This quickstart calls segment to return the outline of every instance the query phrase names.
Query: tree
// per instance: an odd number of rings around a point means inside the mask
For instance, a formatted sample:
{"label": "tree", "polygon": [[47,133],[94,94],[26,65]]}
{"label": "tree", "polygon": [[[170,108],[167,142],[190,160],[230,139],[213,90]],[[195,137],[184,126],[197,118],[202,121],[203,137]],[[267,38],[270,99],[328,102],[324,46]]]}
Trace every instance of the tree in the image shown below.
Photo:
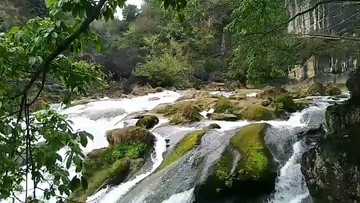
{"label": "tree", "polygon": [[[43,89],[49,78],[60,80],[70,93],[85,94],[93,84],[102,84],[102,74],[98,66],[76,59],[80,54],[90,46],[101,48],[98,36],[89,30],[91,22],[104,18],[105,20],[114,19],[115,8],[124,6],[124,0],[81,0],[77,1],[63,0],[49,0],[45,2],[50,15],[43,17],[37,17],[30,20],[21,27],[12,27],[9,32],[0,35],[0,152],[0,158],[2,162],[0,168],[0,199],[12,197],[18,198],[16,192],[25,189],[25,197],[19,197],[26,202],[35,201],[42,198],[49,199],[55,197],[60,201],[73,190],[79,187],[87,188],[87,178],[81,175],[84,156],[80,147],[85,147],[91,135],[85,132],[73,132],[67,119],[52,110],[47,110],[31,114],[32,106],[41,98]],[[164,4],[180,10],[186,4],[178,0],[170,1],[166,0]],[[76,175],[69,178],[69,170],[74,170]],[[61,156],[59,149],[66,150],[65,156]],[[48,181],[48,185],[38,185],[44,180]],[[63,103],[69,103],[69,97],[65,97]],[[21,183],[26,181],[25,188],[21,188]],[[31,185],[28,177],[27,173],[31,174]],[[34,188],[30,195],[29,186]],[[44,197],[39,197],[39,192],[43,193]]]}

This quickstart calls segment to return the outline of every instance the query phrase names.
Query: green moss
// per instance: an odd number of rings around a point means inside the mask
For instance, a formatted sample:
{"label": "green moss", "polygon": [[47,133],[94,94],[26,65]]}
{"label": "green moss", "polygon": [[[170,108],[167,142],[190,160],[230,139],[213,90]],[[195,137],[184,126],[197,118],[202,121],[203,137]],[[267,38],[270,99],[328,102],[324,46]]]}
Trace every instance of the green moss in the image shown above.
{"label": "green moss", "polygon": [[297,110],[297,106],[290,95],[286,94],[280,94],[280,95],[276,97],[272,104],[275,109],[278,110],[282,110],[287,112],[291,112],[291,113],[296,111]]}
{"label": "green moss", "polygon": [[223,96],[222,95],[216,103],[214,110],[216,110],[213,112],[218,113],[233,113],[236,109],[234,104],[227,98]]}
{"label": "green moss", "polygon": [[195,131],[187,135],[176,144],[173,150],[170,154],[161,164],[158,169],[159,170],[163,169],[174,162],[179,159],[183,156],[188,152],[195,148],[195,147],[201,143],[201,139],[205,133],[205,131],[201,130],[197,130],[199,131]]}
{"label": "green moss", "polygon": [[136,126],[143,127],[147,129],[151,129],[152,128],[159,123],[159,119],[154,115],[144,115],[136,122]]}
{"label": "green moss", "polygon": [[230,150],[225,150],[221,157],[219,161],[216,165],[215,168],[215,172],[216,182],[217,186],[216,187],[217,191],[221,191],[221,190],[224,186],[231,187],[232,185],[232,181],[231,170],[233,166],[234,159],[233,154]]}
{"label": "green moss", "polygon": [[89,179],[88,183],[88,187],[84,192],[84,190],[80,188],[72,193],[70,197],[71,201],[81,202],[85,202],[87,198],[103,187],[108,183],[118,184],[122,182],[126,177],[129,173],[130,169],[130,159],[126,158],[118,160],[109,166],[108,168],[100,170],[94,173]]}
{"label": "green moss", "polygon": [[266,120],[270,120],[274,118],[274,110],[272,110],[265,108],[260,105],[249,105],[240,111],[238,115],[239,118],[245,120],[257,121]]}
{"label": "green moss", "polygon": [[334,86],[331,85],[324,88],[326,89],[325,91],[325,95],[330,96],[342,95],[340,94],[342,93],[340,89]]}
{"label": "green moss", "polygon": [[240,152],[241,158],[239,162],[237,167],[238,173],[238,178],[241,180],[257,180],[267,178],[272,174],[271,166],[272,158],[271,154],[264,141],[265,131],[269,124],[261,123],[256,124],[251,124],[241,128],[230,140],[231,146]]}
{"label": "green moss", "polygon": [[232,114],[218,113],[214,113],[210,115],[210,119],[215,120],[230,121],[234,121],[238,120],[237,116]]}
{"label": "green moss", "polygon": [[182,105],[175,105],[168,109],[165,114],[167,116],[171,115],[170,122],[170,123],[177,124],[189,123],[199,121],[203,118],[202,117],[200,113],[201,112],[201,108],[194,102],[190,102],[190,103],[187,102]]}
{"label": "green moss", "polygon": [[295,102],[296,107],[298,111],[300,111],[304,109],[309,107],[310,104],[308,102],[304,101],[299,101]]}

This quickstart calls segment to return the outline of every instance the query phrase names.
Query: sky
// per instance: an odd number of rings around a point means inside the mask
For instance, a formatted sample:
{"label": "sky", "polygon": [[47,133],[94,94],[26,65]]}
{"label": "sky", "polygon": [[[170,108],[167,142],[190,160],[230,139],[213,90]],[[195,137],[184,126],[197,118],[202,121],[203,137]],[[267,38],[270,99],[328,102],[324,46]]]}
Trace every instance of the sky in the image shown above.
{"label": "sky", "polygon": [[[141,8],[140,7],[143,1],[141,0],[126,0],[126,4],[130,4],[137,5],[137,7]],[[122,19],[121,9],[117,9],[117,11],[116,16],[120,19]]]}

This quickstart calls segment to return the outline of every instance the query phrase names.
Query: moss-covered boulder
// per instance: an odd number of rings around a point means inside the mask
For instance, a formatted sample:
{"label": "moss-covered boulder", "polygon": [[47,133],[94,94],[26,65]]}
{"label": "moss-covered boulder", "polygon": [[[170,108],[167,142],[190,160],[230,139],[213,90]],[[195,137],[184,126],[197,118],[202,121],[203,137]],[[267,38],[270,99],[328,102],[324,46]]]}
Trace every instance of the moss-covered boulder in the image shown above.
{"label": "moss-covered boulder", "polygon": [[325,87],[325,95],[328,96],[334,96],[341,95],[342,91],[337,87],[333,85],[329,85]]}
{"label": "moss-covered boulder", "polygon": [[321,96],[325,94],[325,89],[322,83],[316,82],[315,82],[308,88],[307,92],[307,96]]}
{"label": "moss-covered boulder", "polygon": [[106,131],[105,134],[110,146],[117,144],[123,143],[140,142],[144,143],[148,145],[153,146],[154,142],[154,136],[147,130],[141,127],[135,126],[129,126],[131,127],[113,129],[113,130]]}
{"label": "moss-covered boulder", "polygon": [[244,120],[254,121],[271,120],[275,118],[274,110],[271,110],[260,105],[256,105],[256,104],[254,105],[249,105],[243,108],[237,115],[239,119]]}
{"label": "moss-covered boulder", "polygon": [[194,122],[199,121],[203,118],[200,113],[201,112],[201,108],[197,103],[193,102],[183,102],[185,103],[178,104],[168,107],[165,111],[164,115],[166,116],[170,116],[170,123],[177,124],[181,124]]}
{"label": "moss-covered boulder", "polygon": [[125,142],[116,142],[112,145],[106,148],[96,149],[87,154],[84,164],[83,175],[88,178],[88,187],[85,191],[81,187],[76,190],[69,196],[72,201],[85,202],[88,196],[90,196],[102,188],[108,185],[117,185],[123,182],[131,175],[141,168],[144,163],[144,161],[150,154],[153,148],[153,144],[149,143],[145,140],[141,141],[137,139],[132,140],[128,140]]}
{"label": "moss-covered boulder", "polygon": [[217,113],[213,113],[209,115],[209,118],[212,120],[230,121],[234,121],[238,120],[238,117],[237,116],[233,114]]}
{"label": "moss-covered boulder", "polygon": [[223,96],[221,96],[217,102],[214,108],[214,112],[217,113],[232,113],[237,110],[236,109],[235,105],[227,98]]}
{"label": "moss-covered boulder", "polygon": [[159,120],[157,116],[153,115],[143,115],[143,117],[142,115],[136,123],[136,126],[143,127],[147,129],[151,129],[152,128],[159,123]]}
{"label": "moss-covered boulder", "polygon": [[201,143],[201,138],[205,135],[205,131],[203,130],[199,130],[188,134],[177,143],[174,148],[172,152],[166,157],[157,170],[161,170],[163,169],[174,162],[178,160],[182,157],[188,152],[195,148],[195,147]]}
{"label": "moss-covered boulder", "polygon": [[279,95],[284,93],[288,93],[287,90],[286,90],[283,88],[282,87],[278,88],[272,86],[268,86],[264,88],[258,95],[259,98],[264,99],[269,99],[269,98],[273,99],[277,97]]}
{"label": "moss-covered boulder", "polygon": [[295,112],[299,109],[298,108],[291,96],[287,94],[279,94],[274,100],[272,104],[275,109],[278,110],[282,110],[286,112],[291,112],[289,113]]}
{"label": "moss-covered boulder", "polygon": [[277,175],[275,165],[271,154],[265,143],[264,137],[268,124],[262,123],[257,124],[251,124],[241,128],[230,140],[230,144],[223,153],[215,166],[212,174],[207,178],[205,182],[199,185],[195,188],[196,196],[195,194],[196,202],[208,202],[211,200],[230,198],[235,202],[245,202],[250,199],[253,200],[266,194],[270,194],[274,191],[275,181]]}

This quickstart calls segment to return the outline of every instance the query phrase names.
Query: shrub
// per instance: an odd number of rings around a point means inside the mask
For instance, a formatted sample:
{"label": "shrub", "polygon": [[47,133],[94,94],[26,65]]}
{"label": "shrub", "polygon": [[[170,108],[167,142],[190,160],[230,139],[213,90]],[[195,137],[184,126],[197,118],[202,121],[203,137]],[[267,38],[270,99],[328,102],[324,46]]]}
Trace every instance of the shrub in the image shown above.
{"label": "shrub", "polygon": [[179,88],[183,88],[188,86],[188,76],[191,69],[191,65],[184,59],[180,60],[174,57],[167,53],[164,53],[161,57],[157,57],[153,58],[142,64],[138,64],[135,70],[135,76],[140,77],[144,82],[149,84],[154,87],[170,87],[174,86]]}

